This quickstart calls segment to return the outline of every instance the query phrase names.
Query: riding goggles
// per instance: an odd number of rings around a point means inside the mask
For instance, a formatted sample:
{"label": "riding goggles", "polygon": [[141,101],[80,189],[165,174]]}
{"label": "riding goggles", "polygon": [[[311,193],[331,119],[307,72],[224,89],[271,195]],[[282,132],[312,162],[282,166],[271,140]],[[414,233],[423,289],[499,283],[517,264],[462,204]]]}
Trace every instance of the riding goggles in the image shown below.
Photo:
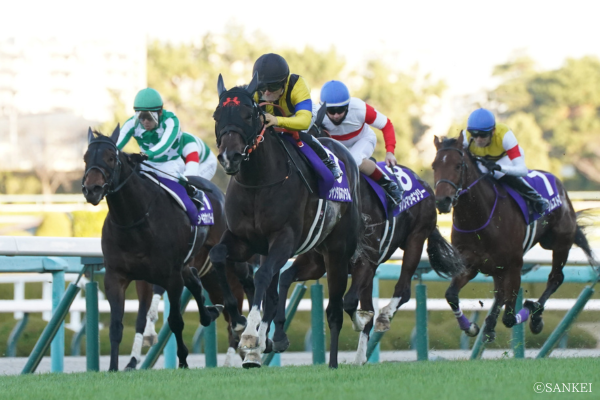
{"label": "riding goggles", "polygon": [[286,81],[285,80],[283,81],[266,84],[260,84],[258,88],[259,91],[264,93],[265,91],[273,92],[277,91],[281,89],[285,86]]}
{"label": "riding goggles", "polygon": [[484,138],[492,135],[493,129],[491,130],[486,131],[480,130],[468,130],[468,131],[474,139],[479,137]]}
{"label": "riding goggles", "polygon": [[333,115],[338,114],[342,114],[347,111],[348,107],[347,105],[343,105],[345,106],[331,107],[327,107],[326,111],[327,111],[328,114]]}
{"label": "riding goggles", "polygon": [[135,118],[139,121],[147,120],[154,121],[157,125],[159,121],[158,112],[148,111],[137,111],[135,114]]}

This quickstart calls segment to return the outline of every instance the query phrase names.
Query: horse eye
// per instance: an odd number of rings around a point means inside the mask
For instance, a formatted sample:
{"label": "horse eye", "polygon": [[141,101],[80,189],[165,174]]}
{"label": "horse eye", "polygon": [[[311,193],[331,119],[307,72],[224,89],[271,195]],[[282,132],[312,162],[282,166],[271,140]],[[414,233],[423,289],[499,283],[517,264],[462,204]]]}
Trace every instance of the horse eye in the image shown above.
{"label": "horse eye", "polygon": [[455,170],[458,170],[456,171],[460,170],[461,166],[460,165],[456,165],[455,168]]}

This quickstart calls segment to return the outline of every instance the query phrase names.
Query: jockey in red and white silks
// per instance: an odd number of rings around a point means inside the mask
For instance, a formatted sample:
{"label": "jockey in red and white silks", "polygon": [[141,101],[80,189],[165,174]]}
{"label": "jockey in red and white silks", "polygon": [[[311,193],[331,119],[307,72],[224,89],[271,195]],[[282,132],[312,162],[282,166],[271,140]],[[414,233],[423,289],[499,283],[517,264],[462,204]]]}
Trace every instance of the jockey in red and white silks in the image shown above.
{"label": "jockey in red and white silks", "polygon": [[[371,126],[381,130],[384,137],[386,152],[385,160],[388,167],[394,167],[397,163],[394,153],[396,141],[394,128],[390,120],[380,112],[360,99],[351,97],[347,88],[342,82],[333,80],[326,83],[321,90],[321,103],[326,105],[327,111],[322,123],[322,127],[327,130],[330,136],[346,146],[355,160],[361,172],[370,177],[382,186],[394,202],[399,204],[402,197],[402,191],[395,182],[388,179],[386,175],[370,158],[374,152],[377,140]],[[314,117],[322,105],[317,105],[312,108]]]}

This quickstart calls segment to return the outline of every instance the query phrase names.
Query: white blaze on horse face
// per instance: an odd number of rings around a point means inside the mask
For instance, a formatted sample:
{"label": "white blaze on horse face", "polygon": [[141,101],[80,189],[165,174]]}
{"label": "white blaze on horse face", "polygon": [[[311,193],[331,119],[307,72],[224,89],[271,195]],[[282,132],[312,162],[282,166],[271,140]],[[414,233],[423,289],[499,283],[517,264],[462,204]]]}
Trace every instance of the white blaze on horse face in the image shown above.
{"label": "white blaze on horse face", "polygon": [[367,361],[367,353],[368,341],[369,339],[367,335],[363,332],[360,333],[360,334],[358,346],[357,351],[354,362],[355,365],[362,365],[366,363]]}
{"label": "white blaze on horse face", "polygon": [[227,156],[227,149],[226,146],[222,154],[222,164],[223,168],[228,169],[230,166],[230,162]]}
{"label": "white blaze on horse face", "polygon": [[447,158],[447,154],[446,156],[445,154],[442,160],[443,163],[445,163]]}

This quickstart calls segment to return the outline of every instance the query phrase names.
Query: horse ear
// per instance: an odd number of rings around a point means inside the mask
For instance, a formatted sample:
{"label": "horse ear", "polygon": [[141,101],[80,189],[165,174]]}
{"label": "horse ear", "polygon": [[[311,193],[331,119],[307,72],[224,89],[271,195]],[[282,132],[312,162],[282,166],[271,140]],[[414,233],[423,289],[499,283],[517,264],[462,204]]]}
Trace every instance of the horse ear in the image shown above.
{"label": "horse ear", "polygon": [[89,127],[88,130],[88,144],[95,138],[92,129],[91,131],[91,127]]}
{"label": "horse ear", "polygon": [[118,123],[113,132],[111,135],[110,139],[116,144],[118,140],[120,132],[120,123]]}
{"label": "horse ear", "polygon": [[327,106],[325,101],[321,106],[322,107],[318,110],[317,115],[315,121],[315,125],[320,126],[322,126],[322,123],[324,119],[326,112],[326,108]]}
{"label": "horse ear", "polygon": [[437,150],[439,150],[442,142],[438,136],[434,136],[434,144]]}
{"label": "horse ear", "polygon": [[458,139],[458,144],[460,148],[463,148],[464,146],[464,142],[465,138],[464,134],[464,130],[461,130]]}
{"label": "horse ear", "polygon": [[222,75],[220,74],[219,74],[217,86],[218,91],[218,95],[221,96],[221,94],[227,90],[225,87]]}
{"label": "horse ear", "polygon": [[256,92],[258,85],[258,76],[257,72],[255,72],[251,81],[247,87],[246,89],[248,93],[252,96]]}

